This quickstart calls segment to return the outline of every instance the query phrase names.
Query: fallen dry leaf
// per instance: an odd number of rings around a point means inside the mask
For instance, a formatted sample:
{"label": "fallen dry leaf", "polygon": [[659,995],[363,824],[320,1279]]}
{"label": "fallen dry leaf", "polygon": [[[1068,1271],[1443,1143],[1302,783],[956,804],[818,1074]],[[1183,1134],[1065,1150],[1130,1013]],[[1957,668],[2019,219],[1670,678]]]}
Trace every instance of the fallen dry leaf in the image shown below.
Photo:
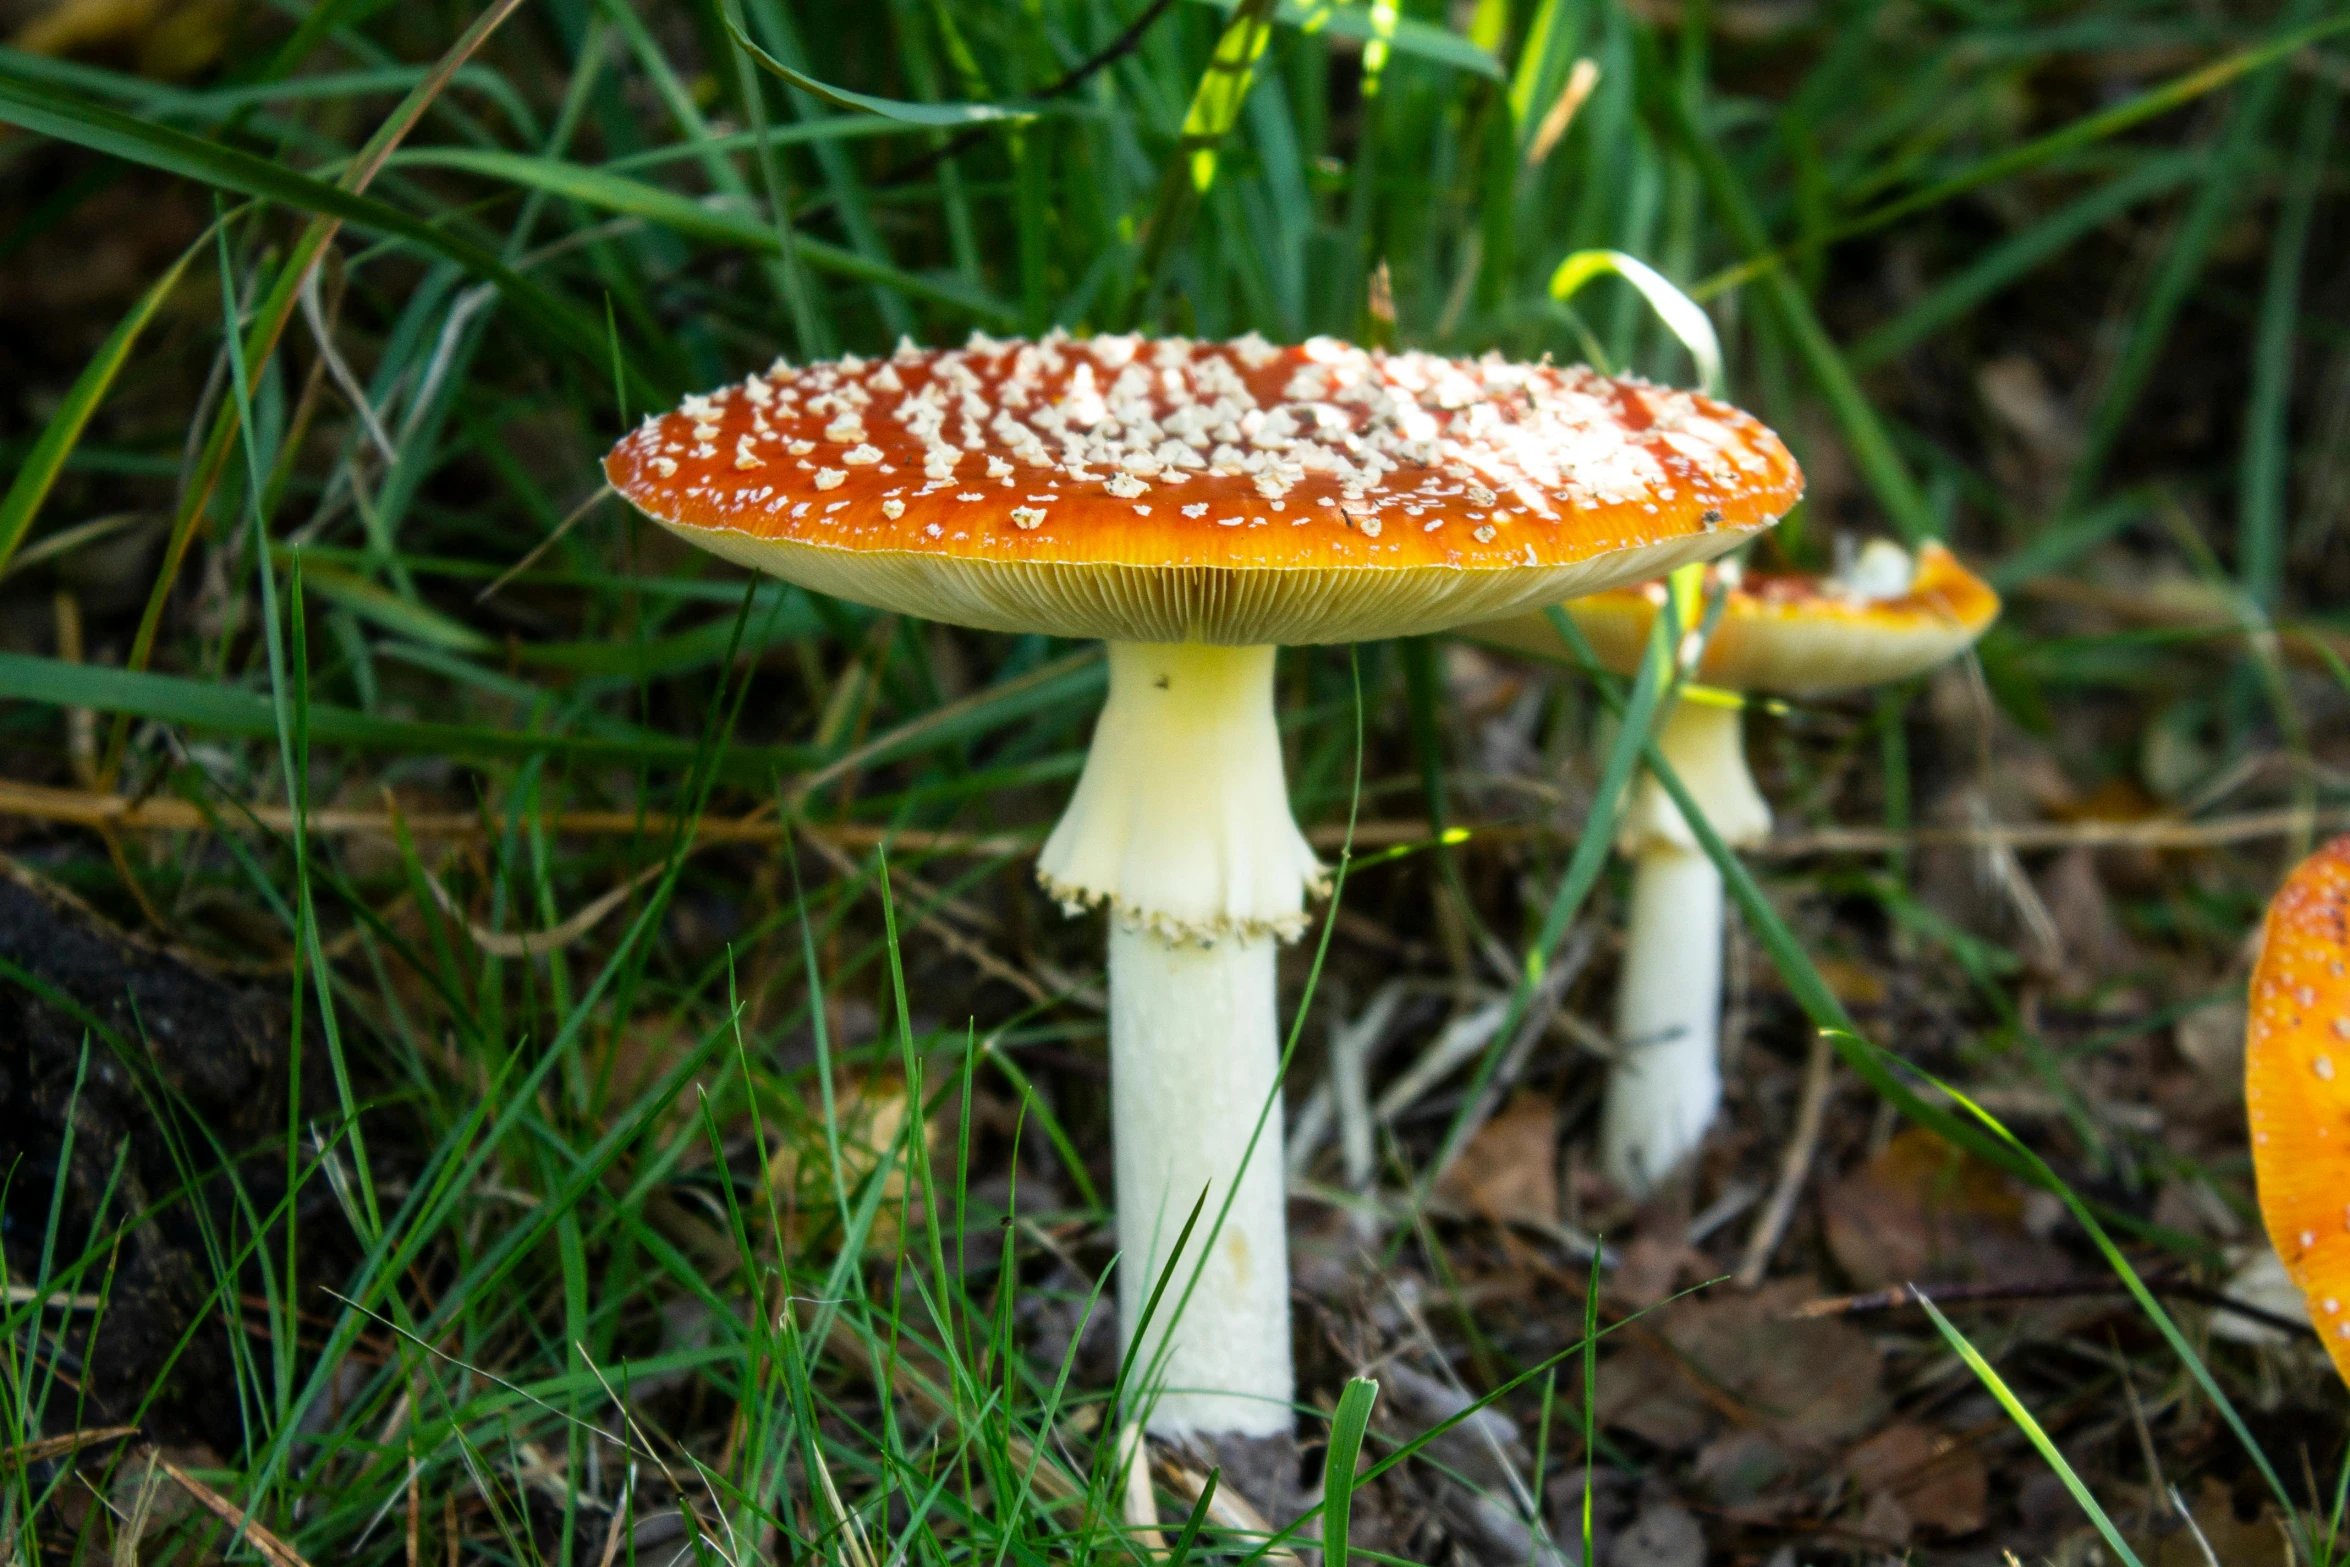
{"label": "fallen dry leaf", "polygon": [[[806,1116],[795,1126],[769,1131],[780,1140],[768,1163],[768,1180],[784,1204],[786,1233],[795,1246],[809,1228],[822,1229],[836,1219],[843,1197],[853,1210],[869,1177],[887,1158],[897,1161],[883,1177],[883,1197],[866,1240],[869,1247],[884,1251],[896,1242],[900,1200],[909,1180],[905,1164],[912,1151],[905,1143],[909,1101],[902,1078],[890,1071],[861,1076],[844,1072],[834,1081],[834,1112],[839,1134],[839,1182],[843,1190],[836,1193],[833,1162],[821,1100],[810,1090]],[[936,1128],[927,1124],[921,1129],[926,1145],[934,1145]]]}
{"label": "fallen dry leaf", "polygon": [[[1855,1485],[1872,1500],[1881,1495],[1896,1505],[1906,1524],[1949,1535],[1964,1535],[1984,1527],[1988,1498],[1988,1472],[1977,1451],[1926,1425],[1900,1421],[1873,1435],[1852,1452],[1846,1464]],[[1907,1528],[1892,1537],[1896,1543],[1907,1543]]]}
{"label": "fallen dry leaf", "polygon": [[2011,1178],[1918,1127],[1898,1132],[1876,1158],[1831,1185],[1821,1197],[1829,1247],[1858,1289],[1879,1289],[1904,1284],[1991,1279],[2019,1281],[2049,1277],[2064,1272],[2067,1262],[2056,1248],[2033,1237],[2025,1227],[2025,1193]]}
{"label": "fallen dry leaf", "polygon": [[1704,1254],[1686,1242],[1679,1230],[1650,1227],[1623,1248],[1618,1265],[1605,1285],[1609,1299],[1627,1309],[1643,1309],[1660,1303],[1680,1289],[1707,1279],[1715,1272]]}
{"label": "fallen dry leaf", "polygon": [[1521,1092],[1476,1132],[1437,1185],[1440,1198],[1492,1221],[1557,1224],[1561,1214],[1558,1175],[1558,1130],[1556,1106],[1548,1097],[1532,1092]]}
{"label": "fallen dry leaf", "polygon": [[[1793,1452],[1851,1442],[1882,1416],[1881,1353],[1869,1335],[1847,1321],[1787,1319],[1794,1306],[1811,1297],[1814,1281],[1790,1278],[1749,1294],[1717,1293],[1676,1302],[1641,1320],[1650,1333],[1602,1362],[1598,1404],[1603,1420],[1666,1448],[1690,1451],[1725,1426],[1753,1428]],[[1759,1454],[1739,1454],[1736,1467],[1753,1467]]]}
{"label": "fallen dry leaf", "polygon": [[1704,1532],[1697,1519],[1686,1510],[1669,1502],[1660,1501],[1647,1504],[1618,1539],[1607,1559],[1612,1567],[1704,1567],[1706,1559]]}
{"label": "fallen dry leaf", "polygon": [[2146,1567],[2206,1567],[2213,1558],[2228,1567],[2286,1567],[2293,1560],[2273,1509],[2265,1503],[2251,1520],[2239,1519],[2228,1487],[2216,1478],[2205,1477],[2190,1504],[2191,1517],[2211,1549],[2208,1556],[2193,1532],[2166,1508],[2152,1531],[2132,1534],[2130,1543]]}

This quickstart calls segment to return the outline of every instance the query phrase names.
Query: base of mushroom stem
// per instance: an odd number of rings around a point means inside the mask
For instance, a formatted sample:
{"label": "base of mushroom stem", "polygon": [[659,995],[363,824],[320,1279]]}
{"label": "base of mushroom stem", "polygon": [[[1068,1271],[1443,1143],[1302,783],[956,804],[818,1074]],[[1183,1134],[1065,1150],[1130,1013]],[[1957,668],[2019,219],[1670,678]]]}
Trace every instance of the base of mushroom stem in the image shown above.
{"label": "base of mushroom stem", "polygon": [[1232,1434],[1192,1435],[1169,1444],[1203,1475],[1210,1469],[1218,1471],[1218,1493],[1239,1498],[1276,1530],[1288,1524],[1304,1511],[1308,1501],[1301,1473],[1303,1451],[1293,1431],[1258,1436]]}
{"label": "base of mushroom stem", "polygon": [[1603,1173],[1626,1194],[1643,1198],[1674,1173],[1700,1145],[1720,1107],[1719,1025],[1723,932],[1723,887],[1719,871],[1709,857],[1652,843],[1636,859],[1616,1017],[1617,1061],[1610,1071],[1600,1125]]}

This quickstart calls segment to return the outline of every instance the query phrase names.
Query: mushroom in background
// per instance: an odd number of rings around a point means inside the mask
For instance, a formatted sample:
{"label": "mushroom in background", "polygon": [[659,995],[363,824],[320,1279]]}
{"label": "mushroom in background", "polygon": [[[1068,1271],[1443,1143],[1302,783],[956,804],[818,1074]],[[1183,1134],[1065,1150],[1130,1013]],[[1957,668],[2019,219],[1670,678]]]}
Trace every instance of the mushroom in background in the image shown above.
{"label": "mushroom in background", "polygon": [[[1688,678],[1658,727],[1657,744],[1726,845],[1748,847],[1768,836],[1772,817],[1748,767],[1743,746],[1741,693],[1759,691],[1804,696],[1856,689],[1912,676],[1968,648],[1998,613],[1998,596],[1938,544],[1926,543],[1915,556],[1882,539],[1867,545],[1841,577],[1746,573],[1729,561],[1707,573],[1720,602]],[[1613,1183],[1634,1196],[1649,1194],[1693,1152],[1717,1115],[1721,1097],[1718,1036],[1722,978],[1723,886],[1720,873],[1655,779],[1644,776],[1619,822],[1618,847],[1634,861],[1629,923],[1614,1025],[1620,1055],[1610,1071],[1602,1117],[1601,1166]],[[1603,664],[1624,673],[1636,669],[1668,585],[1653,582],[1570,601],[1563,606]],[[1478,625],[1469,633],[1481,641],[1554,660],[1567,654],[1546,613]]]}
{"label": "mushroom in background", "polygon": [[[771,370],[648,421],[606,458],[610,482],[651,517],[700,547],[823,593],[970,627],[1107,640],[1110,691],[1071,803],[1040,855],[1040,879],[1067,908],[1109,910],[1110,1048],[1122,1335],[1159,1388],[1148,1422],[1161,1435],[1288,1436],[1292,1395],[1275,947],[1302,932],[1323,873],[1289,812],[1272,690],[1276,647],[1435,632],[1711,558],[1773,523],[1800,494],[1793,459],[1753,418],[1702,398],[1573,369],[1366,352],[1326,338],[1283,349],[1252,336],[1225,343],[1056,334],[1035,343],[974,337],[966,348]],[[1204,1221],[1143,1343],[1136,1345],[1148,1296],[1203,1189]]]}
{"label": "mushroom in background", "polygon": [[2323,846],[2293,871],[2270,904],[2249,992],[2245,1092],[2259,1204],[2267,1231],[2286,1272],[2307,1300],[2310,1320],[2339,1373],[2350,1382],[2350,835]]}

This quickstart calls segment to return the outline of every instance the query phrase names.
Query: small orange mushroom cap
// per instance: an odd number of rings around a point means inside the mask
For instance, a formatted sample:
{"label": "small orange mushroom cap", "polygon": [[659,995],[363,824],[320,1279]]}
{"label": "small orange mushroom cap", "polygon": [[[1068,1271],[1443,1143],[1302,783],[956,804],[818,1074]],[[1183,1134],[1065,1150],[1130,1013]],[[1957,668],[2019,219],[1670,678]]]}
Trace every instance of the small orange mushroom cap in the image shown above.
{"label": "small orange mushroom cap", "polygon": [[[1722,612],[1703,649],[1695,679],[1722,689],[1812,695],[1884,683],[1934,667],[1971,644],[1999,614],[1999,595],[1943,546],[1929,541],[1919,548],[1906,589],[1886,596],[1856,592],[1821,576],[1796,573],[1733,573],[1721,567],[1708,577],[1707,592],[1726,584]],[[1591,594],[1563,605],[1602,663],[1625,674],[1636,670],[1667,589],[1661,580]],[[1540,657],[1563,658],[1567,653],[1545,615],[1535,614],[1470,629],[1472,637]]]}
{"label": "small orange mushroom cap", "polygon": [[2322,847],[2295,869],[2270,904],[2250,989],[2245,1092],[2260,1207],[2272,1244],[2309,1304],[2311,1320],[2343,1378],[2350,1382],[2350,835]]}
{"label": "small orange mushroom cap", "polygon": [[1434,631],[1709,559],[1775,522],[1801,495],[1801,475],[1781,441],[1751,416],[1702,396],[1571,367],[1366,351],[1328,338],[1283,348],[1252,335],[1228,342],[1055,334],[1033,342],[974,337],[968,346],[773,368],[649,419],[606,457],[609,482],[655,521],[713,553],[846,599],[978,628],[1148,641],[1299,645]]}

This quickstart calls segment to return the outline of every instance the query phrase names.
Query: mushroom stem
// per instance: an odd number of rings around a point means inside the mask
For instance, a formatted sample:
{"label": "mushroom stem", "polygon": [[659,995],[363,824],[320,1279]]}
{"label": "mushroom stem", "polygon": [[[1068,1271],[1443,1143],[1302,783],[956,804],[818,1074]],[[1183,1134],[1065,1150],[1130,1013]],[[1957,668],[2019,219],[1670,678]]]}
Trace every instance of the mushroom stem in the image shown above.
{"label": "mushroom stem", "polygon": [[[1268,1098],[1276,1095],[1279,1058],[1275,1001],[1275,941],[1269,937],[1178,945],[1120,922],[1112,925],[1109,947],[1110,1045],[1121,1340],[1162,1391],[1148,1413],[1148,1426],[1157,1435],[1286,1433],[1293,1424],[1282,1122],[1277,1103],[1253,1149],[1248,1146]],[[1173,1260],[1175,1272],[1147,1333],[1136,1346],[1151,1288]],[[1185,1221],[1204,1191],[1206,1203],[1184,1254],[1171,1255]]]}
{"label": "mushroom stem", "polygon": [[1602,1122],[1603,1167],[1610,1180],[1629,1194],[1642,1197],[1663,1181],[1700,1142],[1719,1110],[1722,1086],[1717,1054],[1722,958],[1722,882],[1718,869],[1706,855],[1652,842],[1635,859],[1627,940],[1615,1012],[1615,1037],[1619,1054],[1608,1079]]}
{"label": "mushroom stem", "polygon": [[[1696,1149],[1718,1112],[1721,1094],[1718,1038],[1723,948],[1723,884],[1718,868],[1696,843],[1679,811],[1652,778],[1644,778],[1623,824],[1624,847],[1635,859],[1627,942],[1619,983],[1615,1027],[1619,1056],[1608,1078],[1601,1133],[1602,1168],[1614,1183],[1631,1195],[1646,1196]],[[1771,817],[1744,759],[1739,707],[1705,693],[1680,698],[1658,731],[1659,748],[1716,831],[1732,846],[1752,844],[1767,834]]]}
{"label": "mushroom stem", "polygon": [[[1274,648],[1109,643],[1110,690],[1073,800],[1039,857],[1039,878],[1069,907],[1109,906],[1110,1045],[1122,1339],[1161,1392],[1148,1418],[1160,1435],[1268,1435],[1290,1431],[1292,1390],[1275,972],[1277,941],[1304,929],[1306,893],[1319,883],[1319,868],[1289,809],[1273,703]],[[1141,1314],[1203,1189],[1203,1216],[1145,1335]]]}

